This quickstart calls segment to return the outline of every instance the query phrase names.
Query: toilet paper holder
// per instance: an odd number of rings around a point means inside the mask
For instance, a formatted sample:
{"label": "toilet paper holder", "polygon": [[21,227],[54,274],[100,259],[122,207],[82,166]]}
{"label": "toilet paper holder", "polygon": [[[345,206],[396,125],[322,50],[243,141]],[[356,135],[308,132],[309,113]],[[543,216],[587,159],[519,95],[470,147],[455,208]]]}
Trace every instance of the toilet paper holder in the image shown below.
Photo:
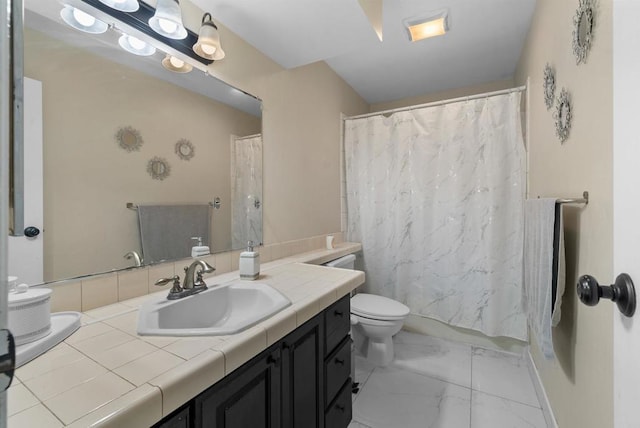
{"label": "toilet paper holder", "polygon": [[581,301],[588,306],[594,306],[599,302],[600,298],[608,299],[616,303],[618,308],[623,315],[630,317],[634,315],[636,307],[636,296],[634,284],[630,276],[626,273],[622,273],[616,277],[615,283],[609,286],[603,286],[599,285],[597,280],[591,275],[584,275],[579,278],[577,285],[577,293]]}

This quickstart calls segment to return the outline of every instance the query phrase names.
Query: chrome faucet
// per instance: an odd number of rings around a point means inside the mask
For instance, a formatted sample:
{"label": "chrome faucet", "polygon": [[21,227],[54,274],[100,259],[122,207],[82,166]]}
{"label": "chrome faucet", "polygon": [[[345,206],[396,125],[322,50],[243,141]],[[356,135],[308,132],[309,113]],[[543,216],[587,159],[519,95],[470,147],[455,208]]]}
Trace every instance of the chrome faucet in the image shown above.
{"label": "chrome faucet", "polygon": [[[206,285],[203,279],[202,275],[206,273],[210,273],[215,271],[216,269],[203,260],[196,260],[189,266],[184,268],[185,276],[182,288],[185,290],[198,288],[203,287],[206,289]],[[201,270],[197,270],[198,266],[202,268]]]}
{"label": "chrome faucet", "polygon": [[[160,286],[165,285],[171,282],[173,283],[172,287],[166,299],[172,300],[179,299],[208,289],[201,275],[215,271],[215,268],[211,266],[203,260],[196,260],[189,266],[184,268],[185,274],[183,285],[180,285],[180,277],[176,275],[170,278],[162,278],[156,281],[155,285]],[[201,269],[197,270],[199,266]]]}
{"label": "chrome faucet", "polygon": [[135,262],[135,266],[138,267],[142,266],[143,260],[139,253],[134,250],[125,254],[124,257],[125,259],[129,260],[133,258]]}

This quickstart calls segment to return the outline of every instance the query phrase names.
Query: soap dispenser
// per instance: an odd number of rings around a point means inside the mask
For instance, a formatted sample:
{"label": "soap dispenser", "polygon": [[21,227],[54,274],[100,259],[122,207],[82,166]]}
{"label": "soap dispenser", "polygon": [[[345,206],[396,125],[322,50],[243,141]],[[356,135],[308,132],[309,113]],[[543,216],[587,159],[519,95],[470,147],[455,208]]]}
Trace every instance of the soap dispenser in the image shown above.
{"label": "soap dispenser", "polygon": [[197,245],[192,247],[191,253],[191,257],[196,257],[205,256],[210,254],[210,250],[208,246],[204,246],[202,242],[202,237],[193,237],[190,239],[197,241]]}
{"label": "soap dispenser", "polygon": [[259,253],[253,249],[253,241],[249,241],[246,251],[244,251],[240,254],[239,263],[239,271],[241,279],[250,280],[254,280],[258,278],[259,274],[260,266]]}

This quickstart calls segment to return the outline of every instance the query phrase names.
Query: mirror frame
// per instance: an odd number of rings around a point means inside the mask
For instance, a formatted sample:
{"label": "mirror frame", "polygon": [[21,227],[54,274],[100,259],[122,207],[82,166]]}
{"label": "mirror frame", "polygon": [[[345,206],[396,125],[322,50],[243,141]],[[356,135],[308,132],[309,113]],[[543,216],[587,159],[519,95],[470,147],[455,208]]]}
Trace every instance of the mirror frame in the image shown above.
{"label": "mirror frame", "polygon": [[[586,59],[592,45],[595,21],[595,5],[593,0],[580,0],[573,19],[573,36],[572,43],[574,56],[576,57],[576,64],[586,63]],[[581,35],[581,23],[585,20],[585,33],[583,38]]]}
{"label": "mirror frame", "polygon": [[547,63],[544,70],[543,85],[543,90],[544,100],[547,110],[549,110],[553,107],[555,96],[556,83],[555,82],[555,69],[551,67],[551,65]]}
{"label": "mirror frame", "polygon": [[556,110],[554,114],[556,133],[562,144],[568,139],[570,133],[572,118],[572,107],[570,93],[563,87],[556,101]]}

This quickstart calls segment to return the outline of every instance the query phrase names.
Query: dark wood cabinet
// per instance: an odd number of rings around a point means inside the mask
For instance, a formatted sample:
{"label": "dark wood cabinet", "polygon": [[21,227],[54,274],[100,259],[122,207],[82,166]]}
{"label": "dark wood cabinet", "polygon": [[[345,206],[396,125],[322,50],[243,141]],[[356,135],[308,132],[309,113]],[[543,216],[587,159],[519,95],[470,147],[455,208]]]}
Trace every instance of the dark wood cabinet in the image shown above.
{"label": "dark wood cabinet", "polygon": [[350,370],[351,340],[349,336],[349,296],[346,296],[310,320],[208,389],[155,426],[165,428],[189,428],[194,427],[225,428],[346,428],[351,420],[351,387]]}
{"label": "dark wood cabinet", "polygon": [[195,423],[198,427],[221,428],[250,427],[255,428],[277,428],[281,426],[280,392],[281,366],[281,351],[277,348],[265,351],[235,372],[201,394],[195,400]]}
{"label": "dark wood cabinet", "polygon": [[322,406],[321,395],[324,379],[322,375],[323,352],[323,327],[322,316],[319,315],[302,326],[286,337],[282,342],[283,361],[282,392],[283,414],[283,428],[324,428],[324,410]]}

